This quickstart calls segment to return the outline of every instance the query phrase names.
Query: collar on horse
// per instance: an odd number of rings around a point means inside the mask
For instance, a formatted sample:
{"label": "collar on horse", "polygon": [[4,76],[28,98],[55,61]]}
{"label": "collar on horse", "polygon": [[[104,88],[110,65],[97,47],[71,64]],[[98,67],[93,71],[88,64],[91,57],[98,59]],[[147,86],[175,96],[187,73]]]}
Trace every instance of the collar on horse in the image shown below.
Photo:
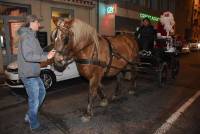
{"label": "collar on horse", "polygon": [[[107,42],[108,43],[109,51],[110,58],[108,64],[106,62],[98,60],[99,59],[74,59],[75,62],[79,64],[90,64],[100,66],[104,68],[106,68],[106,70],[104,74],[106,76],[109,72],[111,68],[118,69],[116,70],[121,70],[123,69],[115,66],[113,66],[111,65],[113,60],[113,57],[121,58],[125,60],[128,64],[135,65],[135,64],[127,60],[127,59],[117,52],[113,50],[112,45],[110,41],[107,37],[103,37]],[[131,70],[127,70],[125,71],[129,71]],[[83,50],[82,48],[81,50]]]}

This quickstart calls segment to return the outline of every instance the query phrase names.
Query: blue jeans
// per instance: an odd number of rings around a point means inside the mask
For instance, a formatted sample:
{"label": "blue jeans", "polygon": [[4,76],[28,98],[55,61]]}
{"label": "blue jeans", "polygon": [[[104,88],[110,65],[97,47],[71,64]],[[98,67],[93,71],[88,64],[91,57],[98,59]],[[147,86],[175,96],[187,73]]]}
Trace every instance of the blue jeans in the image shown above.
{"label": "blue jeans", "polygon": [[41,105],[43,102],[46,94],[46,90],[45,89],[44,84],[40,77],[34,77],[32,78],[21,78],[21,79],[24,84],[26,91],[28,95],[28,104],[29,108],[27,114],[28,116],[31,129],[34,129],[39,127],[40,125],[38,118],[38,110]]}

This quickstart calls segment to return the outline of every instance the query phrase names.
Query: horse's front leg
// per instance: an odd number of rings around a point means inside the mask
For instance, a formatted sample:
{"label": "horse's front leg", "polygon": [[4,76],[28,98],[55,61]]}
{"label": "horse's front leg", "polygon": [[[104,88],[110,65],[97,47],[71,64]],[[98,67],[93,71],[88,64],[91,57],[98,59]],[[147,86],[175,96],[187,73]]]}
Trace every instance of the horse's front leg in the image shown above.
{"label": "horse's front leg", "polygon": [[95,99],[97,95],[97,91],[99,83],[98,78],[94,77],[91,79],[90,78],[89,85],[89,90],[88,99],[88,103],[86,112],[82,118],[80,119],[84,122],[86,122],[90,121],[90,120],[93,115],[93,104]]}
{"label": "horse's front leg", "polygon": [[100,82],[98,90],[98,94],[101,100],[100,102],[100,106],[104,107],[108,105],[108,100],[104,92],[104,89],[102,84]]}

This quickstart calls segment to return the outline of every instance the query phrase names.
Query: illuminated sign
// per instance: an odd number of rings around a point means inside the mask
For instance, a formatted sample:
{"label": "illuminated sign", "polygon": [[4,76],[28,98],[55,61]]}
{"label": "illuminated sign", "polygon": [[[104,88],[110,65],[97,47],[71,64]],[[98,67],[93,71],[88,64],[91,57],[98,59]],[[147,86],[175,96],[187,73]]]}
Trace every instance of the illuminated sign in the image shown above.
{"label": "illuminated sign", "polygon": [[116,12],[117,6],[118,5],[115,4],[107,6],[106,11],[107,14],[115,14]]}
{"label": "illuminated sign", "polygon": [[142,19],[147,17],[148,18],[153,21],[159,21],[160,18],[158,17],[149,15],[144,13],[140,13],[139,16],[140,14],[140,18],[142,18]]}
{"label": "illuminated sign", "polygon": [[109,6],[108,8],[107,6],[107,13],[109,14],[110,13],[114,13],[114,7],[113,6]]}

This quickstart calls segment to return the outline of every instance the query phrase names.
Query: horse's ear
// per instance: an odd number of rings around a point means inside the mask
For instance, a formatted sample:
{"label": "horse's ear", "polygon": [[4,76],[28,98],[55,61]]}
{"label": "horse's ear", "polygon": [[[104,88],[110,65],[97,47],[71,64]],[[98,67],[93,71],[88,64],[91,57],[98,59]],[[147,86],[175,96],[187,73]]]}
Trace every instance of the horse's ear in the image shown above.
{"label": "horse's ear", "polygon": [[55,25],[57,26],[57,23],[59,19],[58,18],[58,17],[53,16],[52,19]]}

